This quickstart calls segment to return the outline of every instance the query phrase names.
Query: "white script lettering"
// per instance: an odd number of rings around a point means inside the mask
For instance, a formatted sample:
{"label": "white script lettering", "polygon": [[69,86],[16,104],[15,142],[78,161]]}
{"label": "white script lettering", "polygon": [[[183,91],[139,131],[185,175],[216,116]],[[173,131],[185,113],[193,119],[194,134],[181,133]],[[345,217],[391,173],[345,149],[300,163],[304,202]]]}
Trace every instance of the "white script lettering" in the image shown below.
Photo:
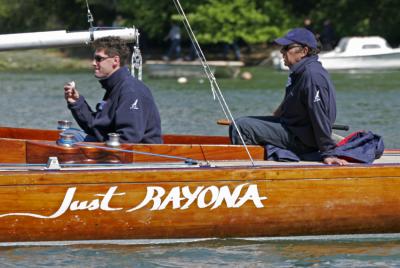
{"label": "white script lettering", "polygon": [[[164,210],[168,204],[172,202],[172,209],[180,209],[182,210],[187,209],[196,199],[198,208],[205,208],[211,206],[212,210],[221,206],[224,200],[227,208],[238,208],[248,201],[252,201],[257,208],[263,208],[262,200],[266,200],[268,197],[260,197],[258,190],[257,185],[249,185],[246,183],[238,186],[231,192],[228,186],[216,187],[218,186],[210,186],[206,188],[203,186],[198,186],[192,194],[188,186],[182,187],[173,187],[163,200],[163,198],[166,192],[164,188],[157,186],[148,186],[146,196],[140,204],[126,211],[131,212],[142,208],[152,202],[152,206],[150,210]],[[248,185],[247,191],[240,197],[243,188]],[[212,195],[210,199],[205,198],[208,194]],[[181,207],[181,202],[186,200],[186,203]]]}
{"label": "white script lettering", "polygon": [[74,197],[76,191],[76,187],[72,187],[68,189],[64,197],[62,204],[56,212],[49,216],[31,213],[12,213],[4,214],[0,215],[0,217],[13,216],[27,216],[37,218],[45,219],[49,219],[56,218],[62,215],[69,209],[72,211],[81,210],[96,210],[100,208],[101,210],[110,211],[117,210],[121,210],[122,208],[109,208],[109,202],[113,196],[118,195],[123,195],[126,193],[115,193],[117,186],[112,186],[114,187],[110,187],[106,194],[97,194],[94,196],[103,196],[102,200],[96,199],[92,200],[89,204],[89,201],[72,201]]}
{"label": "white script lettering", "polygon": [[[244,183],[235,187],[232,192],[228,186],[197,186],[192,192],[189,186],[178,186],[174,187],[167,193],[163,187],[157,186],[148,186],[145,198],[137,205],[125,212],[131,212],[145,207],[152,203],[151,211],[158,210],[163,210],[170,206],[174,209],[184,210],[195,204],[201,209],[209,207],[213,210],[220,207],[224,202],[227,208],[239,208],[248,201],[252,201],[255,207],[260,208],[264,207],[262,201],[267,199],[267,197],[259,195],[257,184],[252,184]],[[43,219],[51,219],[59,217],[68,211],[88,210],[89,211],[97,210],[108,211],[114,211],[123,210],[123,208],[110,207],[109,203],[114,196],[122,196],[126,193],[116,193],[118,187],[114,186],[109,188],[106,194],[95,194],[98,198],[90,200],[74,200],[77,187],[68,188],[63,200],[58,210],[49,216],[32,213],[14,213],[0,214],[0,218],[8,216],[25,216]]]}

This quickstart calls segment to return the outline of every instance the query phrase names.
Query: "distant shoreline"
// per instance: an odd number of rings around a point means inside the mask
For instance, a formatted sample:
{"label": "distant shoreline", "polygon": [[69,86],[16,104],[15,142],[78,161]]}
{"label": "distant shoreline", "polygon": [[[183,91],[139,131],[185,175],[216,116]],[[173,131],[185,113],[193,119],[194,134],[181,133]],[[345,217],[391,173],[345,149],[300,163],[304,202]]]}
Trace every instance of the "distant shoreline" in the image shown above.
{"label": "distant shoreline", "polygon": [[[39,49],[27,50],[5,51],[0,51],[0,71],[5,72],[49,72],[53,73],[62,72],[74,72],[91,71],[91,51],[86,48],[73,48],[69,49]],[[242,60],[247,66],[262,65],[270,65],[269,56],[272,49],[265,46],[253,46],[250,52],[243,49],[242,54]],[[156,59],[161,59],[162,56],[159,51],[148,51],[150,55],[142,55],[145,60]],[[207,54],[207,59],[209,60],[221,58],[214,51]]]}
{"label": "distant shoreline", "polygon": [[0,52],[0,71],[5,72],[49,72],[53,73],[62,72],[79,72],[91,70],[90,60],[88,56],[76,57],[78,56],[71,57],[67,56],[64,52],[58,49],[37,49],[33,50],[4,51]]}

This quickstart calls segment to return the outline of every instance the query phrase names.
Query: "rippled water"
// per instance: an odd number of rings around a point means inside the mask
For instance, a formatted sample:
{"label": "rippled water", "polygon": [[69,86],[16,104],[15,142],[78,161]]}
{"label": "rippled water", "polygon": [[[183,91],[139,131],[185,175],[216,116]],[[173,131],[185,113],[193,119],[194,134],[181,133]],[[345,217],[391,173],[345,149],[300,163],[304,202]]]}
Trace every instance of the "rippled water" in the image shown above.
{"label": "rippled water", "polygon": [[[0,104],[0,124],[9,126],[56,129],[56,121],[62,119],[72,119],[64,101],[62,85],[66,82],[72,80],[76,81],[77,87],[93,106],[101,99],[103,92],[98,83],[90,73],[68,74],[27,74],[3,73],[0,76],[1,81],[0,88],[1,95]],[[332,77],[337,89],[337,98],[338,108],[337,123],[351,125],[351,131],[363,129],[372,131],[383,136],[387,147],[400,147],[400,143],[397,138],[400,128],[399,120],[400,108],[400,71],[383,72],[333,73]],[[162,119],[163,133],[209,134],[216,135],[227,135],[227,128],[216,124],[216,120],[225,117],[217,101],[213,100],[209,84],[206,80],[193,79],[183,85],[176,83],[176,79],[150,80],[145,77],[145,82],[150,86],[158,104]],[[235,117],[247,115],[269,115],[279,104],[282,98],[287,75],[285,72],[279,72],[265,68],[255,68],[250,70],[254,75],[254,79],[250,81],[245,81],[238,79],[222,79],[218,82]]]}
{"label": "rippled water", "polygon": [[[391,235],[378,239],[348,239],[326,240],[322,237],[313,240],[263,241],[228,240],[209,240],[200,242],[186,243],[134,245],[29,246],[12,246],[0,247],[0,262],[2,267],[78,267],[211,267],[215,266],[242,267],[400,267],[400,238]],[[64,101],[62,87],[65,82],[74,80],[82,95],[86,96],[89,103],[94,105],[102,97],[103,91],[90,73],[68,74],[0,73],[0,125],[22,127],[55,129],[57,119],[72,119]],[[400,109],[400,71],[377,72],[333,73],[332,77],[337,89],[338,114],[337,123],[350,125],[352,131],[363,129],[372,131],[383,136],[387,147],[400,148],[398,137],[400,129],[399,119]],[[145,78],[145,82],[151,87],[159,107],[162,119],[163,133],[180,133],[226,135],[228,128],[215,124],[216,120],[224,117],[217,102],[213,101],[208,81],[196,79],[189,80],[188,84],[183,85],[177,84],[175,79],[151,80]],[[250,81],[222,79],[219,83],[234,116],[270,114],[278,105],[282,97],[287,74],[266,68],[252,68],[254,79]],[[338,132],[344,136],[347,132]]]}
{"label": "rippled water", "polygon": [[351,239],[343,238],[333,240],[315,237],[311,240],[289,240],[255,241],[239,239],[219,239],[188,243],[129,245],[91,245],[57,246],[0,247],[0,260],[3,265],[9,267],[155,267],[279,267],[283,268],[296,267],[358,267],[362,268],[375,267],[400,267],[400,238],[393,239],[388,236],[376,239],[366,238]]}

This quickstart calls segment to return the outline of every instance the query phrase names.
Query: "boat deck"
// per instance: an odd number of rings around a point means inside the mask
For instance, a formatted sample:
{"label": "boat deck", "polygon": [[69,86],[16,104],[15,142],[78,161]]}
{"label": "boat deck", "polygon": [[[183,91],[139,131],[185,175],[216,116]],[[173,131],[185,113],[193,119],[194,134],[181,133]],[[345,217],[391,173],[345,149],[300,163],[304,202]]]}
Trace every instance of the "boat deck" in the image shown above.
{"label": "boat deck", "polygon": [[[56,141],[59,137],[59,131],[51,130],[40,130],[24,129],[1,127],[0,132],[0,160],[0,171],[67,170],[124,170],[141,169],[145,170],[176,169],[219,169],[228,168],[232,169],[239,168],[256,168],[281,167],[287,169],[307,168],[312,166],[320,169],[324,167],[336,167],[317,162],[306,161],[296,162],[286,162],[264,161],[265,149],[261,146],[246,146],[255,162],[251,162],[244,147],[239,145],[231,145],[228,137],[224,136],[169,135],[163,135],[165,144],[124,144],[117,148],[111,148],[101,143],[78,143],[71,147],[58,145]],[[372,165],[353,163],[349,166],[391,166],[400,167],[400,149],[386,149],[380,159],[375,160]],[[50,157],[57,160],[55,166],[48,166]]]}
{"label": "boat deck", "polygon": [[[265,161],[254,161],[255,166],[298,166],[298,167],[305,166],[325,166],[327,165],[321,162],[311,161],[289,162]],[[385,164],[400,164],[400,153],[385,153],[381,158],[374,161],[372,165]],[[217,167],[230,166],[252,166],[250,161],[239,160],[241,161],[211,161],[210,163]],[[358,163],[349,163],[349,165],[361,165]]]}
{"label": "boat deck", "polygon": [[[296,168],[316,166],[323,167],[328,166],[321,162],[310,161],[290,162],[264,161],[257,160],[252,162],[249,160],[216,160],[214,161],[200,161],[195,164],[187,164],[182,162],[156,163],[136,163],[114,164],[60,164],[60,166],[55,168],[54,167],[50,168],[43,164],[2,164],[0,167],[0,171],[45,171],[43,170],[53,171],[57,170],[64,171],[101,170],[132,170],[139,169],[143,170],[150,169],[165,169],[210,168],[226,168],[230,167],[243,168],[255,167],[253,168],[278,167],[287,167]],[[375,160],[372,166],[389,165],[400,165],[400,154],[396,152],[384,154],[380,159]],[[364,166],[369,164],[349,163],[349,166]]]}

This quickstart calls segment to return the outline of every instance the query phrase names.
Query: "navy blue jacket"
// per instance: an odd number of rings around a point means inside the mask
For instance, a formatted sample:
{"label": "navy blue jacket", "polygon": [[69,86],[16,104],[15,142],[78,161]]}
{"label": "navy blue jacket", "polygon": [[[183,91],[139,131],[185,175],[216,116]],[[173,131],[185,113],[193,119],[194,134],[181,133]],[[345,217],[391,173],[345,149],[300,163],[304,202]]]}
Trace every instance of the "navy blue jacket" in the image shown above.
{"label": "navy blue jacket", "polygon": [[142,82],[131,76],[130,72],[125,66],[116,71],[109,77],[100,81],[101,85],[106,91],[102,101],[96,107],[94,112],[81,95],[75,103],[67,104],[73,116],[81,128],[89,135],[101,142],[108,140],[108,133],[116,133],[120,134],[120,141],[127,143],[162,143],[160,116],[152,95],[150,91]]}
{"label": "navy blue jacket", "polygon": [[318,60],[318,56],[303,57],[303,59],[292,67],[285,93],[284,99],[280,108],[282,124],[303,143],[308,146],[317,149],[325,156],[329,156],[331,150],[335,148],[335,144],[331,137],[333,124],[336,118],[336,104],[335,89],[326,70],[322,66]]}

